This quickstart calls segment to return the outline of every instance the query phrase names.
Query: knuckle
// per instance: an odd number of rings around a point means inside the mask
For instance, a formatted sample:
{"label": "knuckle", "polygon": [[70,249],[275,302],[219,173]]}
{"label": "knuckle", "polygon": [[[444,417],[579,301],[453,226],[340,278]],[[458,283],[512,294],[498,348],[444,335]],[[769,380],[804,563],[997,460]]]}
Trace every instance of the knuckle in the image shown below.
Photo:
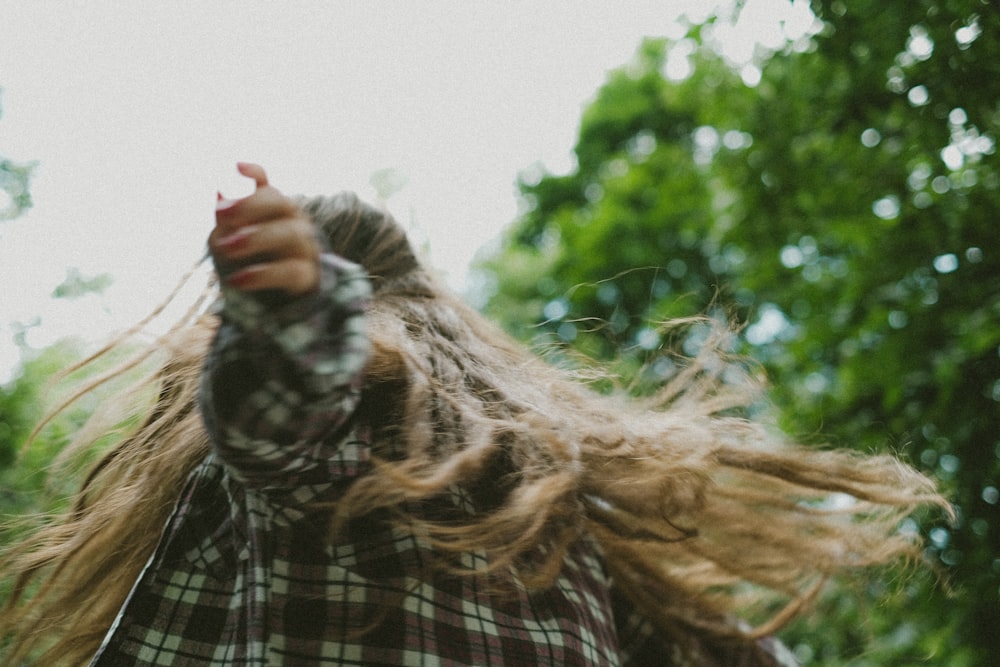
{"label": "knuckle", "polygon": [[296,292],[301,293],[310,291],[315,287],[318,282],[318,270],[314,263],[308,260],[301,259],[292,263],[290,267],[290,281],[293,285]]}
{"label": "knuckle", "polygon": [[291,199],[274,189],[270,194],[271,201],[270,204],[277,217],[290,218],[295,216],[299,213],[299,209]]}
{"label": "knuckle", "polygon": [[319,244],[317,240],[311,224],[305,221],[299,220],[295,228],[299,246],[305,253],[310,255],[318,253],[319,248]]}

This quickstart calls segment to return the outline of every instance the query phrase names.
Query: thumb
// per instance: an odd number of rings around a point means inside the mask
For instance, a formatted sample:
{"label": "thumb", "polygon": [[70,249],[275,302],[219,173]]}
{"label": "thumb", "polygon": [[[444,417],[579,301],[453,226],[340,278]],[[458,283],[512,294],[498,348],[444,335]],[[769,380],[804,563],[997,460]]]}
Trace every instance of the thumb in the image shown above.
{"label": "thumb", "polygon": [[236,166],[240,174],[254,180],[256,184],[256,188],[260,189],[268,186],[268,179],[265,171],[259,164],[244,162],[238,162]]}

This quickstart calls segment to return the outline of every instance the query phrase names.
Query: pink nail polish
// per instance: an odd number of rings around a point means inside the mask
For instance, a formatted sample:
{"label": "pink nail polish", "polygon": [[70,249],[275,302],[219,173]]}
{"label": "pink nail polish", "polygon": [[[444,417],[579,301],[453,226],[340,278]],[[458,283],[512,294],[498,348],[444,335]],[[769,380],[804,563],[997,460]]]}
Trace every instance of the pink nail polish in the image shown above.
{"label": "pink nail polish", "polygon": [[216,203],[216,213],[222,213],[230,211],[241,201],[238,199],[224,199],[220,193]]}
{"label": "pink nail polish", "polygon": [[236,271],[228,275],[225,279],[225,283],[229,286],[237,289],[241,289],[249,285],[254,278],[257,272],[253,267],[248,267]]}
{"label": "pink nail polish", "polygon": [[216,242],[218,247],[228,250],[236,249],[245,244],[255,231],[255,226],[247,226],[241,228],[234,232],[221,238]]}

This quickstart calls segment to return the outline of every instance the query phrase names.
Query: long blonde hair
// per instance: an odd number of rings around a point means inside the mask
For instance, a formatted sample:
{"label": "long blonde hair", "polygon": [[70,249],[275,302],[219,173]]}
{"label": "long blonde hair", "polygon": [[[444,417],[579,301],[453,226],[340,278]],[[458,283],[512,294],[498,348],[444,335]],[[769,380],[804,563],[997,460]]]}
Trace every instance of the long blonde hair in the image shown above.
{"label": "long blonde hair", "polygon": [[[830,577],[919,554],[918,537],[898,530],[900,520],[925,503],[947,507],[931,481],[890,455],[868,455],[789,444],[773,430],[739,413],[758,397],[757,382],[741,362],[726,356],[721,334],[671,378],[643,397],[593,389],[594,368],[550,365],[513,340],[441,286],[418,262],[400,226],[384,213],[345,195],[300,200],[335,252],[366,267],[376,289],[369,311],[373,352],[359,413],[374,426],[375,469],[357,480],[329,511],[333,533],[353,519],[384,508],[444,554],[478,551],[488,555],[486,570],[497,578],[542,589],[559,574],[568,547],[588,535],[599,543],[616,587],[659,628],[677,638],[692,630],[722,637],[749,639],[775,631],[800,612]],[[76,664],[92,655],[153,549],[186,477],[210,449],[195,403],[201,366],[216,326],[215,318],[192,310],[191,316],[152,347],[166,358],[143,382],[156,388],[137,429],[104,454],[86,477],[69,512],[42,527],[7,553],[3,563],[14,584],[0,623],[11,663],[45,651],[39,662]],[[466,522],[437,522],[409,511],[415,503],[460,489],[475,502]],[[733,617],[750,619],[757,627],[736,626]],[[85,438],[72,446],[85,451],[90,442]]]}

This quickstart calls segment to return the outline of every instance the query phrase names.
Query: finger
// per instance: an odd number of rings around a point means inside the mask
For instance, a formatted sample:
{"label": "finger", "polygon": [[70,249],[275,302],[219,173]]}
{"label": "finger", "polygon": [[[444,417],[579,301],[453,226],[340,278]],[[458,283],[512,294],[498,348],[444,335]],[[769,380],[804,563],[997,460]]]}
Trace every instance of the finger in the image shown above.
{"label": "finger", "polygon": [[252,292],[264,290],[278,290],[293,296],[301,295],[317,290],[319,283],[319,266],[318,261],[297,258],[253,264],[237,269],[224,278],[228,286],[243,291]]}
{"label": "finger", "polygon": [[239,173],[255,181],[257,190],[268,186],[268,180],[265,170],[258,164],[246,162],[238,162],[236,166]]}
{"label": "finger", "polygon": [[228,263],[235,262],[259,256],[269,256],[279,258],[316,258],[320,252],[312,224],[303,218],[293,218],[269,223],[245,225],[233,231],[217,228],[210,234],[209,243],[213,255]]}
{"label": "finger", "polygon": [[269,185],[268,178],[264,169],[259,164],[247,162],[236,162],[236,168],[240,174],[254,180],[255,184],[255,192],[247,197],[234,199],[226,199],[221,192],[217,193],[216,211],[217,223],[224,219],[226,224],[232,226],[237,225],[241,222],[233,217],[238,211],[244,211],[248,208],[246,204],[262,194],[266,193],[274,197],[273,189]]}
{"label": "finger", "polygon": [[278,219],[294,217],[301,214],[293,201],[271,186],[266,186],[247,197],[235,200],[223,199],[218,200],[215,213],[217,225],[231,231],[246,225],[263,223]]}

